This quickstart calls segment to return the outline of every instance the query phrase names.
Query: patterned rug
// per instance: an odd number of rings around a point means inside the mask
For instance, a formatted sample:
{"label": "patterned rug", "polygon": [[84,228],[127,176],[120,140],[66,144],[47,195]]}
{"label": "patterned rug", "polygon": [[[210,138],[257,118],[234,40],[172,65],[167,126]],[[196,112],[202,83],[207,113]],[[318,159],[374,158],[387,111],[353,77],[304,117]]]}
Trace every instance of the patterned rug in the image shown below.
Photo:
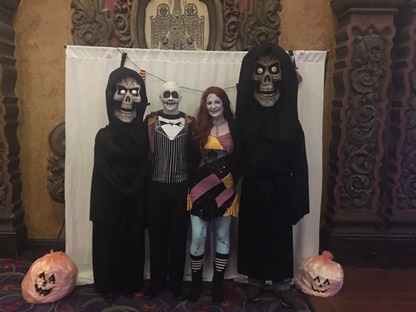
{"label": "patterned rug", "polygon": [[[49,311],[68,312],[82,311],[91,312],[123,311],[156,312],[162,311],[205,312],[213,311],[236,312],[266,312],[315,312],[306,295],[295,289],[296,303],[296,309],[290,309],[282,306],[271,289],[266,289],[258,303],[249,303],[244,300],[243,295],[246,285],[229,280],[224,282],[225,302],[221,304],[215,304],[211,300],[210,282],[204,282],[200,300],[195,303],[185,301],[179,302],[174,299],[171,293],[165,291],[156,298],[149,300],[144,300],[142,292],[138,293],[132,298],[118,297],[114,303],[107,303],[100,295],[95,292],[93,285],[76,286],[73,292],[66,297],[54,303],[40,304],[30,304],[23,299],[21,291],[21,283],[30,266],[37,258],[24,253],[21,258],[9,259],[0,259],[0,311],[14,311],[18,312],[27,311],[45,312]],[[189,287],[189,282],[185,282],[185,287]]]}

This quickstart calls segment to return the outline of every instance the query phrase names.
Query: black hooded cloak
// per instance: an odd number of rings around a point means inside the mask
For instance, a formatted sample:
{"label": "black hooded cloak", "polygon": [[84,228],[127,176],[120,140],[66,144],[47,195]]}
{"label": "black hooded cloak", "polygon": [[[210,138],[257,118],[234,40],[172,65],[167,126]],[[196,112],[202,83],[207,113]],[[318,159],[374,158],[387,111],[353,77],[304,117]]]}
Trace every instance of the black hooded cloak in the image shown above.
{"label": "black hooded cloak", "polygon": [[[251,49],[243,58],[237,91],[236,118],[241,136],[240,169],[244,176],[240,200],[238,255],[238,269],[240,273],[259,280],[270,279],[277,281],[293,277],[292,224],[296,224],[309,210],[308,171],[304,135],[298,116],[297,104],[298,78],[290,57],[281,47],[271,43],[263,43]],[[270,52],[280,60],[282,79],[280,87],[280,97],[272,107],[262,107],[254,97],[254,85],[252,76],[256,60],[266,51]]]}
{"label": "black hooded cloak", "polygon": [[[106,102],[109,124],[98,131],[95,139],[93,172],[92,177],[90,215],[90,219],[93,223],[93,260],[94,282],[96,291],[103,294],[131,294],[141,289],[143,281],[144,259],[144,209],[145,183],[148,177],[148,159],[149,147],[143,118],[148,102],[144,82],[138,73],[125,67],[119,67],[110,74],[106,90]],[[124,123],[114,116],[114,111],[116,104],[112,97],[116,91],[117,82],[126,77],[133,77],[140,83],[141,87],[140,93],[141,101],[136,107],[136,117],[131,123]]]}

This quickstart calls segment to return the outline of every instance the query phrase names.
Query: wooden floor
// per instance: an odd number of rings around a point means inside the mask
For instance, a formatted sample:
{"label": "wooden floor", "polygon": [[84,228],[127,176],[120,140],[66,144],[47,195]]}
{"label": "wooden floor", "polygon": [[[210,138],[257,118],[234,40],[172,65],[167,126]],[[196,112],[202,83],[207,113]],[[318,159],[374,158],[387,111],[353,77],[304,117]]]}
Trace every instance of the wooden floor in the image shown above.
{"label": "wooden floor", "polygon": [[342,289],[337,295],[328,298],[316,297],[310,297],[316,312],[416,312],[416,270],[380,270],[344,269],[344,283]]}

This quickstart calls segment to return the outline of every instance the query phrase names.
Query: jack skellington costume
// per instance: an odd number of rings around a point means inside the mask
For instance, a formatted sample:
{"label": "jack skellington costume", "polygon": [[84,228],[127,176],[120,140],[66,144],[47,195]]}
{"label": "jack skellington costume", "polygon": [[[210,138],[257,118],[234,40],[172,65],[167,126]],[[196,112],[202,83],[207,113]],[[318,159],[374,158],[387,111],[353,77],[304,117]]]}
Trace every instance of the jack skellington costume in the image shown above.
{"label": "jack skellington costume", "polygon": [[144,206],[145,186],[148,175],[148,158],[149,148],[143,118],[148,102],[144,82],[138,73],[122,66],[110,73],[106,90],[106,103],[109,122],[107,126],[99,130],[95,138],[94,157],[91,192],[90,219],[93,223],[93,263],[94,285],[97,292],[102,294],[107,301],[113,301],[118,294],[130,296],[142,288],[144,265]]}
{"label": "jack skellington costume", "polygon": [[257,301],[266,280],[271,280],[275,290],[284,305],[292,306],[294,303],[288,292],[293,274],[292,225],[297,223],[309,210],[308,173],[304,135],[298,116],[297,104],[298,78],[290,56],[280,47],[271,43],[262,43],[249,51],[243,59],[239,78],[236,108],[236,120],[240,129],[241,139],[240,168],[244,175],[241,192],[240,203],[238,253],[238,272],[248,276],[250,286],[246,294],[247,301]]}
{"label": "jack skellington costume", "polygon": [[153,112],[146,117],[150,147],[151,173],[151,181],[149,187],[149,202],[147,214],[149,233],[150,269],[151,283],[145,294],[145,299],[151,299],[156,296],[169,284],[175,298],[179,300],[184,300],[182,287],[186,250],[186,245],[189,216],[187,212],[188,174],[192,167],[191,160],[196,158],[190,155],[194,153],[190,139],[191,127],[194,119],[179,110],[179,105],[182,99],[181,93],[178,84],[172,81],[168,81],[162,86],[159,97],[164,109]]}

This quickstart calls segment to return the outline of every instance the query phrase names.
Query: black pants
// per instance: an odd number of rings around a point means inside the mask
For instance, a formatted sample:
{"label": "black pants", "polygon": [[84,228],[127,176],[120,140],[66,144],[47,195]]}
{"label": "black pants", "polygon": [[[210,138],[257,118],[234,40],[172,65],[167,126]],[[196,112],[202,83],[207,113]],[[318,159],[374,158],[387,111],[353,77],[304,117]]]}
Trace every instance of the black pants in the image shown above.
{"label": "black pants", "polygon": [[187,233],[189,222],[189,214],[186,209],[188,189],[188,181],[170,184],[151,181],[149,189],[149,202],[147,214],[149,234],[150,266],[151,284],[154,286],[164,285],[169,278],[170,287],[175,287],[180,285],[183,279],[185,261],[186,257],[186,249]]}

